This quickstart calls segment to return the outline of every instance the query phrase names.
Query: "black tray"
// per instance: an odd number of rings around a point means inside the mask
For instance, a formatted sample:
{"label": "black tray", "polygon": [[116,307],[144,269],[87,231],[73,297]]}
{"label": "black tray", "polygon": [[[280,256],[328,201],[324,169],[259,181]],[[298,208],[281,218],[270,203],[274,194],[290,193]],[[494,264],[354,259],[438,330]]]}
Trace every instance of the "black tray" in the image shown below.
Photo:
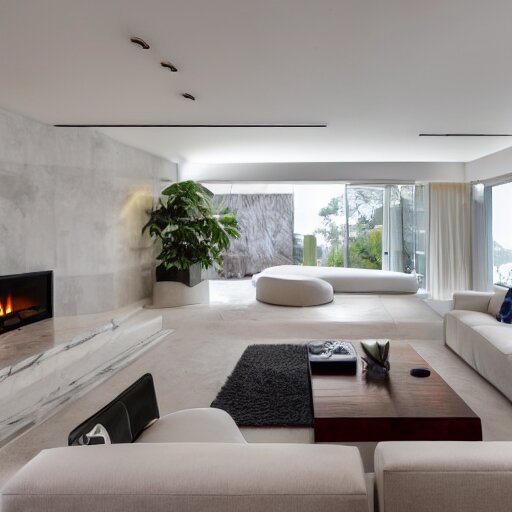
{"label": "black tray", "polygon": [[357,364],[358,356],[354,347],[350,342],[339,340],[322,340],[308,343],[308,355],[312,374],[332,374],[355,375],[357,372]]}

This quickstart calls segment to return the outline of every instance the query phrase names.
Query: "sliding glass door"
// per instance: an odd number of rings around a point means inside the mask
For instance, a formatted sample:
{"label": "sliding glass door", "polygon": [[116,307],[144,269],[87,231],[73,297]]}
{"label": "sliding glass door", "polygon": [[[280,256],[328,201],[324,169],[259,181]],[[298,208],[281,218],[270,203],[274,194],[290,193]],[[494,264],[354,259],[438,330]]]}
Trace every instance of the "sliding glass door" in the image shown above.
{"label": "sliding glass door", "polygon": [[346,266],[355,268],[378,269],[383,269],[383,244],[382,246],[385,186],[356,186],[348,185],[346,189],[347,227],[346,231],[348,235],[346,242]]}
{"label": "sliding glass door", "polygon": [[[371,268],[411,273],[414,269],[424,274],[424,267],[420,270],[415,266],[418,253],[424,257],[425,251],[421,251],[417,246],[425,244],[423,201],[417,201],[417,190],[424,188],[413,185],[390,185],[347,186],[346,191],[347,204],[348,242],[348,266],[356,268]],[[421,227],[417,226],[421,222]]]}
{"label": "sliding glass door", "polygon": [[391,270],[411,273],[415,268],[420,277],[425,268],[425,245],[426,239],[424,227],[429,222],[426,213],[422,209],[424,187],[416,185],[389,184],[353,185],[340,183],[248,184],[206,184],[215,194],[215,201],[219,208],[227,206],[236,211],[241,227],[241,238],[233,242],[225,257],[225,276],[241,276],[256,273],[269,266],[288,264]]}
{"label": "sliding glass door", "polygon": [[492,187],[492,233],[493,243],[492,247],[493,263],[493,281],[494,283],[512,287],[512,230],[510,226],[510,222],[512,211],[511,201],[512,193],[512,182],[498,185]]}

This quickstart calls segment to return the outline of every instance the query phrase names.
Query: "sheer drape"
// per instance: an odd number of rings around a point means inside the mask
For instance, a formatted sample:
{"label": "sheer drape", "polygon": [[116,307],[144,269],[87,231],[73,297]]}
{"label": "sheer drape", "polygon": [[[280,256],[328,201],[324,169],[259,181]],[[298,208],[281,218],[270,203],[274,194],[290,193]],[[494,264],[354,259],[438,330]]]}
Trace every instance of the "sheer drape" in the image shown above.
{"label": "sheer drape", "polygon": [[492,191],[491,187],[486,187],[481,183],[472,185],[471,228],[472,252],[472,281],[474,290],[485,291],[489,291],[492,287],[493,276],[492,273],[492,241],[489,240],[492,236],[491,207],[492,195]]}
{"label": "sheer drape", "polygon": [[471,247],[470,224],[471,215],[470,210],[470,185],[466,183],[431,183],[430,188],[430,238],[429,261],[429,288],[433,299],[451,299],[454,291],[471,289]]}

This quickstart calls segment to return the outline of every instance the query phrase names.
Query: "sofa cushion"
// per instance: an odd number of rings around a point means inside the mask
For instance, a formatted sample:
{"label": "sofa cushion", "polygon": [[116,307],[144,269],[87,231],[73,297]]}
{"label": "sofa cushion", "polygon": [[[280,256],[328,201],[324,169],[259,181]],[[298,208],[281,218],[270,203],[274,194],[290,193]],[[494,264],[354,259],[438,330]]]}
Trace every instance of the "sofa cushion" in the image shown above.
{"label": "sofa cushion", "polygon": [[494,295],[491,297],[488,308],[488,313],[495,319],[499,313],[500,309],[502,305],[508,290],[508,288],[497,285],[493,286]]}
{"label": "sofa cushion", "polygon": [[479,325],[497,325],[497,321],[495,317],[493,317],[487,313],[477,312],[479,311],[463,310],[451,310],[448,314],[462,322],[466,325],[471,327]]}
{"label": "sofa cushion", "polygon": [[198,442],[245,443],[245,439],[231,416],[223,410],[212,408],[194,408],[180,411],[163,416],[146,429],[136,441],[141,443]]}
{"label": "sofa cushion", "polygon": [[509,289],[506,295],[499,312],[497,316],[497,320],[503,323],[512,324],[512,289]]}
{"label": "sofa cushion", "polygon": [[375,469],[380,508],[378,512],[430,512],[434,511],[459,512],[509,512],[512,501],[512,443],[508,442],[387,442],[378,444],[375,453]]}
{"label": "sofa cushion", "polygon": [[495,320],[495,325],[481,325],[473,327],[474,331],[481,335],[486,341],[504,355],[512,355],[512,326],[508,324],[502,324],[496,321]]}
{"label": "sofa cushion", "polygon": [[184,511],[233,512],[237,511],[264,512],[275,510],[282,512],[368,512],[367,492],[361,458],[356,447],[300,444],[190,443],[137,443],[83,447],[69,447],[44,450],[17,473],[2,489],[2,512],[36,511],[41,512],[89,512],[93,511],[134,512],[149,510],[153,512]]}

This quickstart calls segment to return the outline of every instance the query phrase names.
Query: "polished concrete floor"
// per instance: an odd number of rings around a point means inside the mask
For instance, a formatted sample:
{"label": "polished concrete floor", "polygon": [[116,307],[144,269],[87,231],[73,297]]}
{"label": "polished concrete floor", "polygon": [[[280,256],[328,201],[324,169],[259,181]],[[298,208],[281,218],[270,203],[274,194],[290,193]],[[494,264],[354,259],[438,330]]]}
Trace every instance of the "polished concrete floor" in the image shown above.
{"label": "polished concrete floor", "polygon": [[[270,343],[303,342],[314,339],[331,338],[359,339],[369,337],[409,340],[413,346],[467,402],[482,419],[485,440],[512,440],[512,404],[442,344],[442,318],[415,295],[369,295],[337,294],[332,304],[310,308],[293,308],[272,306],[256,302],[250,281],[220,281],[211,283],[211,304],[169,309],[164,311],[164,327],[175,329],[173,333],[130,365],[85,395],[62,409],[54,416],[29,430],[0,449],[0,483],[43,448],[66,445],[67,433],[81,421],[97,410],[145,372],[153,373],[162,414],[185,408],[209,406],[245,348],[252,343]],[[312,429],[267,428],[263,429],[243,429],[248,441],[312,442]]]}

